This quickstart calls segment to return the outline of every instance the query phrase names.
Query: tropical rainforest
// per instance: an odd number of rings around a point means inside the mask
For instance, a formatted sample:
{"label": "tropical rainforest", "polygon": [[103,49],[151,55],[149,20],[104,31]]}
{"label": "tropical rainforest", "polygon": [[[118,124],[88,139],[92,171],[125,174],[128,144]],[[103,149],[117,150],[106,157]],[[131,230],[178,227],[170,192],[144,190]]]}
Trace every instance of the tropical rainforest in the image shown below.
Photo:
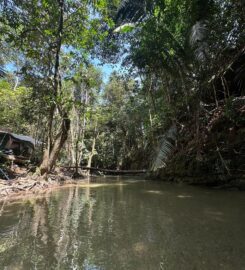
{"label": "tropical rainforest", "polygon": [[200,184],[225,184],[243,179],[245,174],[245,1],[243,0],[59,0],[0,0],[0,128],[19,134],[28,135],[41,142],[32,161],[40,175],[48,175],[57,166],[82,166],[104,168],[116,170],[148,170],[150,178],[174,181],[183,181]]}

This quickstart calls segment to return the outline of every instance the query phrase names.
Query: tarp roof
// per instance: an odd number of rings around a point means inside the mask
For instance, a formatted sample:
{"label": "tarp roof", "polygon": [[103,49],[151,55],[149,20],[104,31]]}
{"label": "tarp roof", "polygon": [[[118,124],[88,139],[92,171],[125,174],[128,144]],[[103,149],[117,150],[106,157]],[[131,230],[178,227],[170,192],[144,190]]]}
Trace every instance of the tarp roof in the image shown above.
{"label": "tarp roof", "polygon": [[19,140],[25,141],[30,143],[34,145],[35,145],[35,140],[31,137],[22,135],[18,135],[13,133],[10,133],[11,136]]}
{"label": "tarp roof", "polygon": [[0,133],[4,133],[8,134],[14,138],[18,140],[24,141],[32,144],[33,145],[38,144],[39,142],[35,140],[31,137],[22,135],[15,134],[13,133],[7,132],[0,130]]}

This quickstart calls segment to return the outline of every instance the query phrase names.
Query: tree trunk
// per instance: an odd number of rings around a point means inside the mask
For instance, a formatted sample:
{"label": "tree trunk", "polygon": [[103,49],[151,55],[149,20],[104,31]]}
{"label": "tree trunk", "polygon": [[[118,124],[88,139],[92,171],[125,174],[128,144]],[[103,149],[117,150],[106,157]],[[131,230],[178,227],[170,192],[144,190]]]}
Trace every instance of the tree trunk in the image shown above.
{"label": "tree trunk", "polygon": [[75,139],[75,130],[74,125],[75,119],[74,121],[74,116],[72,116],[71,121],[70,134],[71,132],[71,138],[70,153],[71,164],[74,165],[76,161],[76,153],[74,145]]}
{"label": "tree trunk", "polygon": [[80,164],[81,164],[83,156],[83,151],[82,147],[83,149],[85,135],[87,123],[86,118],[86,111],[88,103],[88,93],[86,89],[85,91],[85,104],[83,114],[83,121],[82,128],[80,136],[81,137],[80,140],[81,148],[77,150],[79,151],[79,152],[77,156],[77,163],[76,161],[78,168]]}
{"label": "tree trunk", "polygon": [[89,158],[87,163],[87,167],[91,167],[92,161],[92,159],[94,155],[96,142],[96,137],[94,137],[93,140],[91,152],[90,151]]}
{"label": "tree trunk", "polygon": [[41,176],[42,175],[43,175],[50,172],[53,168],[60,152],[60,151],[62,148],[68,137],[69,130],[70,126],[70,121],[65,115],[62,120],[62,124],[61,125],[60,130],[56,136],[51,152],[49,153],[48,149],[45,150],[43,161],[40,167]]}
{"label": "tree trunk", "polygon": [[200,101],[198,101],[198,106],[195,117],[196,119],[195,118],[196,124],[196,147],[197,151],[196,156],[196,160],[201,161],[202,159],[200,148]]}
{"label": "tree trunk", "polygon": [[[53,83],[53,90],[52,94],[53,102],[50,109],[48,123],[48,139],[47,148],[44,153],[43,160],[40,169],[41,175],[49,173],[53,168],[60,152],[64,144],[68,137],[68,133],[70,128],[70,119],[68,119],[68,115],[66,112],[62,112],[62,109],[56,106],[56,99],[58,95],[62,90],[62,84],[60,74],[60,54],[61,50],[63,33],[64,15],[64,0],[57,0],[59,7],[60,13],[59,18],[59,22],[57,32],[57,36],[55,58]],[[59,112],[62,118],[61,128],[53,141],[53,121],[55,112],[57,108],[59,109]]]}

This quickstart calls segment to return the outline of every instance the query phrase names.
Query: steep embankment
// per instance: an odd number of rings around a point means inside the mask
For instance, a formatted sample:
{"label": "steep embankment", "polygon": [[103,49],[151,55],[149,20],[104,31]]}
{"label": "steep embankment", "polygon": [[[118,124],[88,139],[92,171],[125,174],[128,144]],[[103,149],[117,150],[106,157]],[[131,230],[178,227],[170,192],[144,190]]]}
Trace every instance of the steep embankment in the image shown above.
{"label": "steep embankment", "polygon": [[158,176],[162,179],[166,179],[174,181],[183,181],[195,184],[204,184],[233,187],[235,186],[245,190],[245,96],[242,97],[232,98],[219,102],[219,105],[212,109],[202,106],[200,117],[200,127],[199,138],[196,138],[196,123],[190,122],[183,128],[179,135],[179,139],[177,148],[168,161],[166,168],[159,171]]}

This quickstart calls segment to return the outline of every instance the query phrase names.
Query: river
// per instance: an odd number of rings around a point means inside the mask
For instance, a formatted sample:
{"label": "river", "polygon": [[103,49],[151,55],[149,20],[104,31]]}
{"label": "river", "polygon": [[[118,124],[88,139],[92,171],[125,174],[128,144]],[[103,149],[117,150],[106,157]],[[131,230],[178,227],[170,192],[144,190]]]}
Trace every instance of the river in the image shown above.
{"label": "river", "polygon": [[58,189],[36,198],[27,198],[4,202],[0,202],[0,270],[7,270],[52,269],[63,270],[71,269],[98,270],[197,270],[201,269],[210,270],[238,270],[245,269],[245,194],[237,191],[220,191],[182,185],[114,177],[116,178],[101,178],[97,182],[85,187],[76,186]]}

